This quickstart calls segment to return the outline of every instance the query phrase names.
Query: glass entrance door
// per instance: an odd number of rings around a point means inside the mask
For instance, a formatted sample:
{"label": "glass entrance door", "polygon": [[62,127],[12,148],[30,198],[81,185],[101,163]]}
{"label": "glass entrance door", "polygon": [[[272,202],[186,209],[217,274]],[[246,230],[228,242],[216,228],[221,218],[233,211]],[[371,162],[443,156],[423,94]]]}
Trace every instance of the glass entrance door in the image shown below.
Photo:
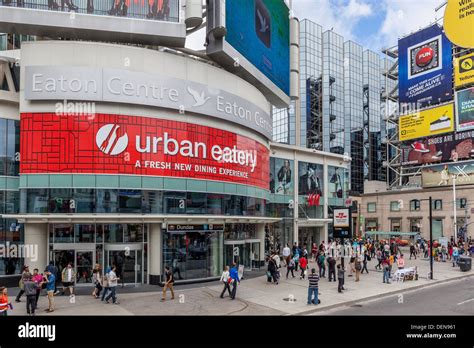
{"label": "glass entrance door", "polygon": [[126,245],[106,245],[106,250],[105,261],[106,267],[111,267],[116,266],[117,277],[120,277],[119,283],[132,284],[142,283],[143,272],[142,271],[143,267],[142,263],[143,261],[143,253],[140,245],[134,244],[128,244]]}
{"label": "glass entrance door", "polygon": [[92,273],[95,262],[94,257],[94,251],[76,251],[76,284],[87,283],[92,283]]}

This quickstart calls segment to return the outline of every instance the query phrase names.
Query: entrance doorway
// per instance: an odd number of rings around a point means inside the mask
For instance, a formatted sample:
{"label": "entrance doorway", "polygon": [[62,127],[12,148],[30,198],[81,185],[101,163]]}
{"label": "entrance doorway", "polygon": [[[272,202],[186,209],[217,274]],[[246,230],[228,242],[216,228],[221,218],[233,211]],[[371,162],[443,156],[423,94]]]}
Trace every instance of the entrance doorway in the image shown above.
{"label": "entrance doorway", "polygon": [[249,241],[225,241],[224,244],[225,264],[231,266],[233,262],[237,263],[239,265],[244,265],[244,268],[248,270],[259,268],[260,252],[260,240],[251,240]]}
{"label": "entrance doorway", "polygon": [[141,244],[130,244],[124,245],[105,245],[105,259],[106,267],[111,267],[116,266],[117,276],[120,280],[119,281],[126,284],[135,284],[143,282],[143,263],[142,265],[143,259],[142,255]]}
{"label": "entrance doorway", "polygon": [[75,284],[88,284],[92,283],[92,274],[93,268],[95,264],[95,254],[93,250],[75,250],[71,248],[64,246],[68,249],[57,250],[57,249],[53,251],[53,256],[52,260],[58,269],[59,275],[58,273],[57,278],[58,282],[61,282],[61,276],[63,271],[69,263],[71,263],[76,274]]}

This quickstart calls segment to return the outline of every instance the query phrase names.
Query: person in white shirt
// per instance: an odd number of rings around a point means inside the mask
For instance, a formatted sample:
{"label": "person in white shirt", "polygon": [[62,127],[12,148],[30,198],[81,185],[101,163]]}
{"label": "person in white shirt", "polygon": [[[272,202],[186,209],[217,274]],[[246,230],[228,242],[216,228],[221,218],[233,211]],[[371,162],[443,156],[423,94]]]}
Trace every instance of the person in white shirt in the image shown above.
{"label": "person in white shirt", "polygon": [[119,278],[116,275],[116,266],[113,266],[111,271],[107,274],[108,285],[109,287],[110,293],[105,299],[105,300],[108,305],[110,298],[112,298],[113,304],[120,304],[117,300],[116,294],[116,290],[118,283]]}
{"label": "person in white shirt", "polygon": [[67,267],[63,269],[62,273],[62,277],[63,289],[62,295],[65,295],[66,288],[69,289],[70,297],[74,296],[74,287],[76,275],[74,270],[72,267],[72,263],[68,263]]}
{"label": "person in white shirt", "polygon": [[230,297],[231,297],[231,293],[230,284],[232,280],[230,277],[229,267],[227,266],[226,265],[221,276],[220,280],[224,285],[223,291],[222,292],[220,296],[220,298],[223,298],[226,290],[228,291]]}
{"label": "person in white shirt", "polygon": [[287,243],[283,250],[283,254],[282,254],[286,264],[287,267],[288,265],[290,260],[291,254],[291,249],[290,249],[288,244]]}
{"label": "person in white shirt", "polygon": [[275,252],[273,256],[272,257],[276,264],[278,270],[279,267],[280,269],[280,257],[278,253],[279,252]]}

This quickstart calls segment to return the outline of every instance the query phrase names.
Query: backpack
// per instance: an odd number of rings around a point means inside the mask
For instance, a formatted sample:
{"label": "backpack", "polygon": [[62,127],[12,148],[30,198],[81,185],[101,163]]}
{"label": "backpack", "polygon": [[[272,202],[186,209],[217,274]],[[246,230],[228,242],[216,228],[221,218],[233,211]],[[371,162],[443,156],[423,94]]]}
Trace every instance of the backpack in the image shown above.
{"label": "backpack", "polygon": [[292,258],[289,262],[288,268],[289,267],[291,269],[293,269],[295,266],[295,260],[293,259]]}

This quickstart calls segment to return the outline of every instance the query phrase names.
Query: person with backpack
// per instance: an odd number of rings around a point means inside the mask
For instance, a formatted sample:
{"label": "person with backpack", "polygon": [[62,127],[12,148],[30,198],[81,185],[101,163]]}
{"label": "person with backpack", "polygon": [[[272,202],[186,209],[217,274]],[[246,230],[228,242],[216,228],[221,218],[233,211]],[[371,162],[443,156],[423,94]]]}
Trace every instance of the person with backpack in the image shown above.
{"label": "person with backpack", "polygon": [[293,278],[295,278],[294,272],[295,264],[295,260],[292,258],[291,257],[287,266],[287,270],[286,279],[288,279],[289,272],[291,272]]}
{"label": "person with backpack", "polygon": [[304,279],[305,278],[305,274],[308,266],[308,263],[306,258],[304,255],[299,259],[299,263],[301,270],[300,279]]}
{"label": "person with backpack", "polygon": [[320,279],[322,276],[324,279],[325,275],[325,257],[324,252],[320,252],[317,258],[317,263],[319,270],[319,275]]}
{"label": "person with backpack", "polygon": [[240,283],[240,278],[239,278],[237,265],[234,261],[232,269],[230,271],[230,276],[232,279],[232,284],[233,286],[231,294],[231,299],[234,300],[236,296],[237,288],[237,283]]}
{"label": "person with backpack", "polygon": [[221,276],[220,280],[224,285],[223,291],[222,292],[220,296],[220,298],[223,298],[226,290],[228,291],[229,295],[230,298],[231,296],[231,292],[230,285],[232,278],[230,278],[230,276],[229,267],[227,266],[226,265]]}
{"label": "person with backpack", "polygon": [[362,269],[361,261],[360,260],[360,256],[356,256],[354,260],[354,265],[356,276],[355,282],[359,282],[360,278],[360,274]]}
{"label": "person with backpack", "polygon": [[20,302],[21,302],[20,298],[21,298],[25,291],[24,290],[24,282],[26,278],[26,275],[29,275],[29,270],[28,266],[24,266],[23,268],[21,277],[19,283],[19,288],[20,290],[16,297],[15,302],[19,303]]}
{"label": "person with backpack", "polygon": [[367,268],[367,264],[371,259],[370,255],[368,254],[367,249],[365,252],[364,250],[363,267],[361,271],[361,275],[364,271],[365,270],[367,274],[369,273]]}

